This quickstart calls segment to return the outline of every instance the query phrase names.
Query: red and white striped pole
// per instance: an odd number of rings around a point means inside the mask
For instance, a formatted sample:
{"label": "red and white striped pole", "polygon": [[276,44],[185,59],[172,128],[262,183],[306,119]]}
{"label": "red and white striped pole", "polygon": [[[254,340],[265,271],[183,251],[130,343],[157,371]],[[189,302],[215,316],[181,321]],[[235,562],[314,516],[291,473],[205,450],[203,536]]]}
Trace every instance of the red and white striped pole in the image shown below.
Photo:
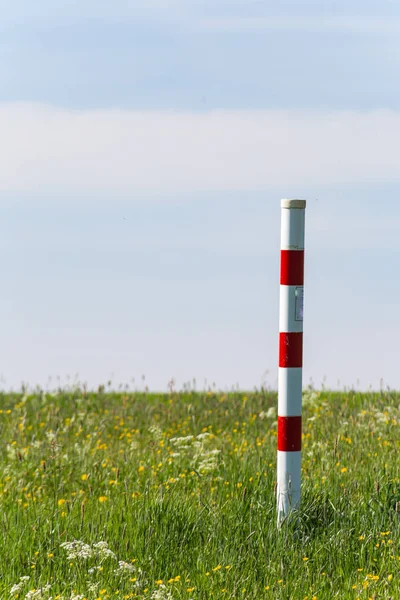
{"label": "red and white striped pole", "polygon": [[277,464],[277,499],[278,527],[287,518],[292,510],[299,507],[300,501],[301,469],[301,450],[302,378],[303,316],[304,252],[305,213],[306,201],[294,199],[290,200],[281,200],[281,247],[280,270],[279,362],[278,397],[278,441]]}

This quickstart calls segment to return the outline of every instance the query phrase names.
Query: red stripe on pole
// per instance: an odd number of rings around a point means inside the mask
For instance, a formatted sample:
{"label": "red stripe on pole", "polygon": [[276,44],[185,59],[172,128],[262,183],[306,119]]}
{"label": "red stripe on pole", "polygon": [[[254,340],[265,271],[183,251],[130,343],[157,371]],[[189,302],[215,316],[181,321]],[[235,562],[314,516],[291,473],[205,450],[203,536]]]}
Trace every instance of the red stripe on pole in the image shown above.
{"label": "red stripe on pole", "polygon": [[303,332],[290,332],[282,333],[279,334],[280,338],[279,343],[279,367],[288,368],[293,368],[302,367],[302,358],[303,336]]}
{"label": "red stripe on pole", "polygon": [[304,250],[281,250],[280,277],[280,283],[283,285],[290,285],[303,286],[304,282]]}
{"label": "red stripe on pole", "polygon": [[283,451],[292,452],[301,450],[301,440],[302,418],[301,416],[282,417],[278,416],[278,450]]}

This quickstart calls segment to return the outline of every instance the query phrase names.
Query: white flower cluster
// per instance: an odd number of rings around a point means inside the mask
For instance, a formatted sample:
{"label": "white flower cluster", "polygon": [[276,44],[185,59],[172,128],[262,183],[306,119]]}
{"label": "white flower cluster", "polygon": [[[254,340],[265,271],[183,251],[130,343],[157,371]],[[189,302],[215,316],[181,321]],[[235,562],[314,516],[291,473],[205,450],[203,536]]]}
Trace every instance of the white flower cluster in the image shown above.
{"label": "white flower cluster", "polygon": [[87,544],[79,540],[74,540],[70,542],[65,542],[60,545],[63,548],[68,552],[67,557],[68,560],[85,559],[92,558],[94,555],[93,549]]}
{"label": "white flower cluster", "polygon": [[118,563],[118,569],[117,569],[113,572],[117,573],[126,572],[132,573],[136,571],[136,569],[134,566],[134,565],[128,563],[120,560]]}
{"label": "white flower cluster", "polygon": [[18,583],[13,585],[10,591],[10,595],[12,596],[18,594],[22,589],[25,585],[28,580],[29,582],[30,577],[28,576],[22,576],[19,581]]}
{"label": "white flower cluster", "polygon": [[196,436],[196,439],[201,441],[206,439],[212,437],[212,436],[213,435],[208,432],[204,432]]}
{"label": "white flower cluster", "polygon": [[[170,442],[178,449],[176,450],[186,450],[191,448],[190,444],[194,440],[193,435],[188,435],[190,436],[180,437],[176,437],[170,438]],[[179,452],[178,452],[174,454],[176,454],[177,457],[179,454]]]}
{"label": "white flower cluster", "polygon": [[108,543],[104,541],[101,541],[94,544],[93,543],[93,547],[96,557],[102,561],[106,559],[107,558],[111,558],[115,559],[117,558],[115,554],[108,548]]}
{"label": "white flower cluster", "polygon": [[173,598],[171,592],[167,589],[165,585],[161,585],[158,589],[154,590],[151,596],[151,600],[173,600]]}
{"label": "white flower cluster", "polygon": [[100,566],[96,566],[89,568],[88,571],[89,574],[93,574],[97,571],[101,571],[102,569],[102,567]]}
{"label": "white flower cluster", "polygon": [[209,450],[206,448],[207,444],[214,436],[208,432],[203,432],[196,436],[190,435],[183,437],[176,437],[170,438],[170,443],[175,447],[176,451],[170,454],[171,457],[176,458],[180,456],[182,451],[192,451],[193,455],[194,466],[201,472],[208,472],[213,470],[218,467],[217,457],[220,453],[220,450],[216,449]]}
{"label": "white flower cluster", "polygon": [[[62,542],[61,547],[67,551],[67,560],[92,559],[96,559],[100,561],[100,564],[108,558],[117,559],[115,553],[110,550],[107,542],[101,541],[96,543],[91,546],[80,540],[74,540],[70,542]],[[89,569],[89,573],[93,573],[101,567],[93,567]]]}
{"label": "white flower cluster", "polygon": [[220,454],[220,450],[214,449],[209,452],[205,452],[199,455],[201,461],[198,465],[198,470],[207,472],[213,470],[217,467],[217,462],[216,457]]}
{"label": "white flower cluster", "polygon": [[[49,597],[48,593],[51,587],[51,584],[47,584],[37,589],[32,589],[27,592],[24,597],[24,600],[42,600],[46,599],[49,600],[53,600],[53,597]],[[22,576],[17,584],[14,584],[10,590],[10,596],[18,597],[20,593],[26,585],[30,578],[29,576]]]}
{"label": "white flower cluster", "polygon": [[276,407],[272,406],[266,411],[261,411],[259,414],[259,418],[262,420],[267,419],[275,419],[277,414],[277,410]]}
{"label": "white flower cluster", "polygon": [[303,391],[302,396],[302,402],[303,406],[309,405],[313,405],[317,404],[318,401],[320,396],[320,393],[312,390],[306,390],[308,391]]}
{"label": "white flower cluster", "polygon": [[161,429],[158,425],[154,425],[149,428],[149,433],[158,441],[162,439],[163,435],[163,433]]}
{"label": "white flower cluster", "polygon": [[[36,590],[30,590],[26,595],[24,600],[43,599],[47,597],[47,593],[50,589],[52,585],[48,584]],[[51,598],[47,600],[52,600],[52,598]]]}

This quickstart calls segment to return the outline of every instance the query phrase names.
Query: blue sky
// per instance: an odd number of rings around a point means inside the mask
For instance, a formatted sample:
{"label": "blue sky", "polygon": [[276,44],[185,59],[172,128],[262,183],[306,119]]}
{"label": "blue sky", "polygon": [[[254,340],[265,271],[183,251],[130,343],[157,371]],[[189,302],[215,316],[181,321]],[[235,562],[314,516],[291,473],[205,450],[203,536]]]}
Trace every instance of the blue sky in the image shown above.
{"label": "blue sky", "polygon": [[29,2],[1,2],[0,49],[0,246],[2,250],[3,291],[0,307],[4,318],[1,357],[2,386],[18,388],[22,380],[34,384],[77,376],[92,385],[109,380],[142,386],[143,373],[150,388],[163,390],[172,376],[179,386],[195,377],[198,387],[215,382],[218,387],[276,385],[280,197],[307,197],[304,381],[331,386],[400,386],[397,356],[400,240],[399,169],[400,109],[399,105],[400,5],[394,2],[190,2],[133,1]]}

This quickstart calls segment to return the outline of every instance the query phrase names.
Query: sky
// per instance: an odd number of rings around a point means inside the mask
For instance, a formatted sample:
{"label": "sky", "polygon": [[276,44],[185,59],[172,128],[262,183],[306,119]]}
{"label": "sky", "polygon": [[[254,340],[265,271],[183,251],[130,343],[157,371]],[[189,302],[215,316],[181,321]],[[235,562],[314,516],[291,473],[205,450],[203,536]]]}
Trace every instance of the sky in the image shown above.
{"label": "sky", "polygon": [[165,390],[172,378],[178,390],[188,383],[200,390],[214,385],[219,389],[277,387],[280,198],[307,198],[304,328],[304,384],[335,389],[399,388],[400,206],[400,3],[386,0],[291,1],[243,0],[50,1],[0,0],[0,237],[2,341],[0,348],[0,387],[19,390],[22,383],[52,387],[78,381],[94,386],[110,381],[138,389]]}

